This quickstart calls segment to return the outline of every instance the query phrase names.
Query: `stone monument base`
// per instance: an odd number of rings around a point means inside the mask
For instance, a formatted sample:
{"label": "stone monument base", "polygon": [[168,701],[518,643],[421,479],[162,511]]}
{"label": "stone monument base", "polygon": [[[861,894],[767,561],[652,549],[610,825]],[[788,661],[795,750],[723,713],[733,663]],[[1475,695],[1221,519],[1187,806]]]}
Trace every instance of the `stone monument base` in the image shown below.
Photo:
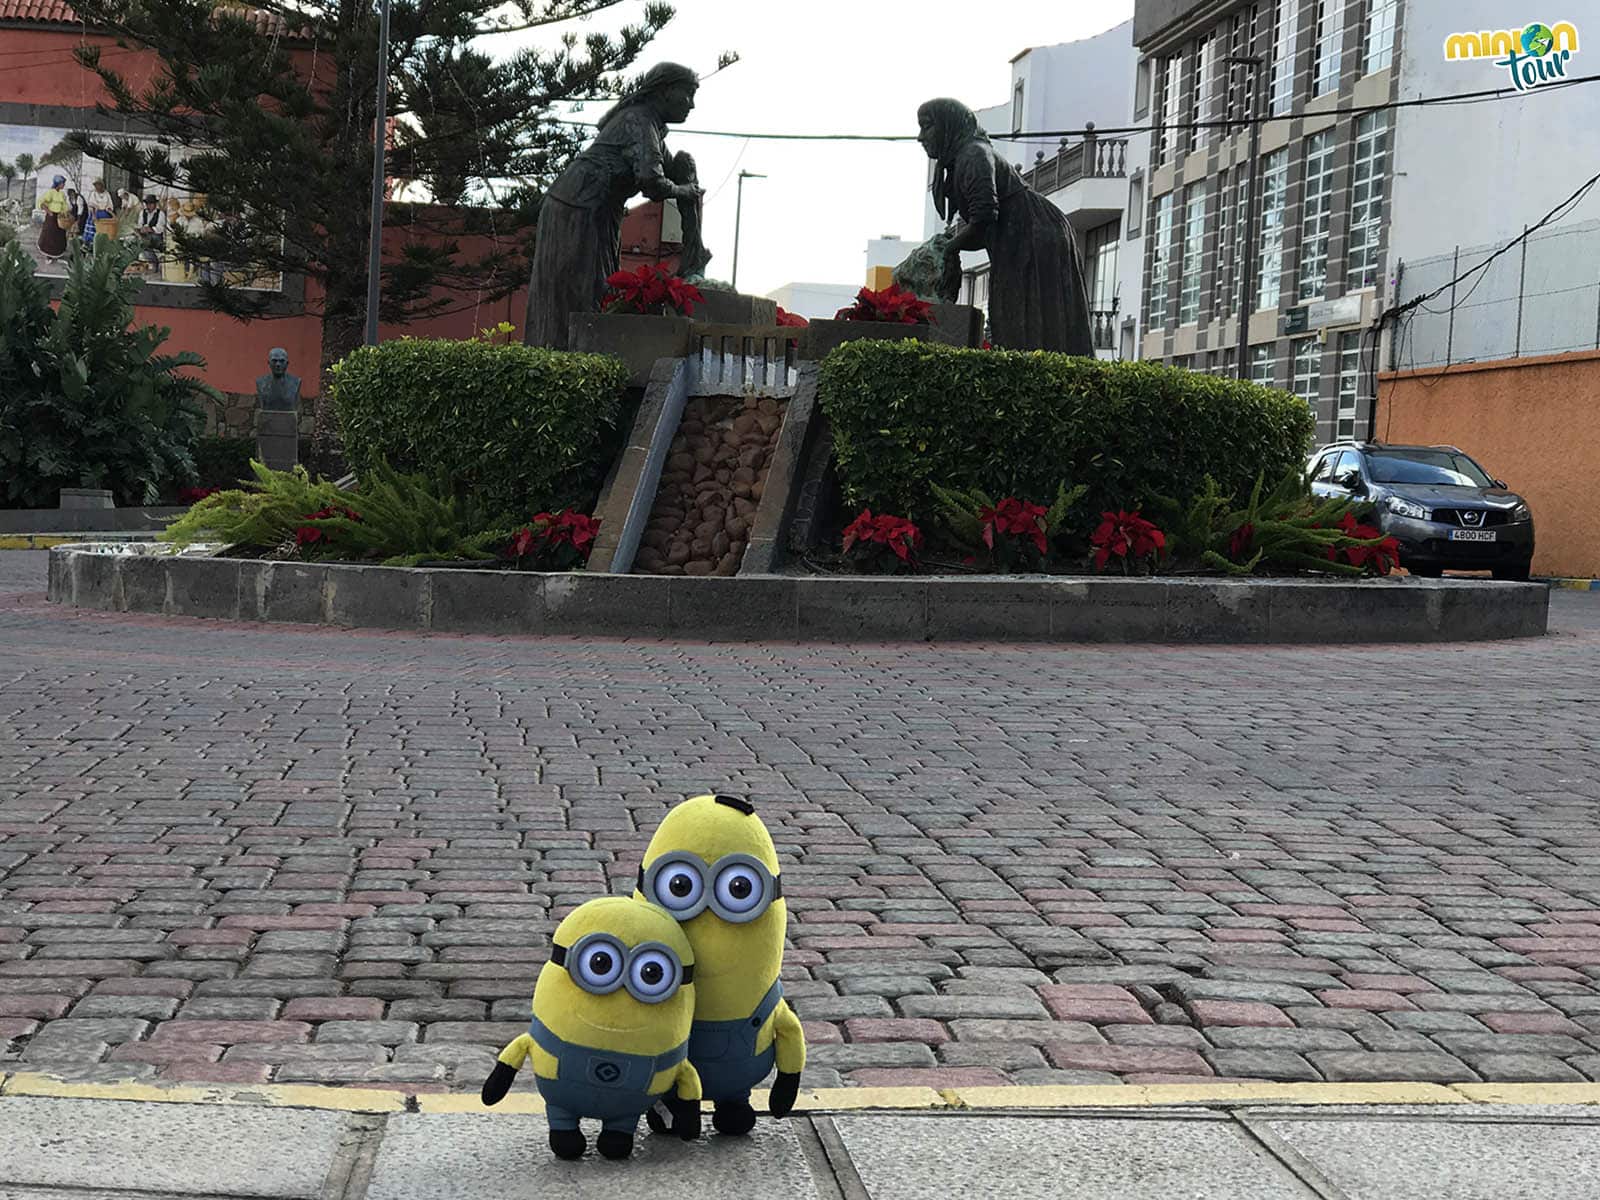
{"label": "stone monument base", "polygon": [[256,451],[258,460],[270,469],[280,471],[292,470],[298,463],[298,412],[294,410],[258,410],[256,416]]}

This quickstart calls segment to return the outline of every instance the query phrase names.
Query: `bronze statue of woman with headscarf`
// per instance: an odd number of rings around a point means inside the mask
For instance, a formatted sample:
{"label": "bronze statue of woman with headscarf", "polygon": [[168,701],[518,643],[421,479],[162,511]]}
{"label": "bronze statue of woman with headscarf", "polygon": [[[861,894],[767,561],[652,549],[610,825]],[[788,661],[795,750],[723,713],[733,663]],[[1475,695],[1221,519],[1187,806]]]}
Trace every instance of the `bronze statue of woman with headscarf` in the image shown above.
{"label": "bronze statue of woman with headscarf", "polygon": [[972,111],[957,100],[942,98],[924,103],[918,110],[920,144],[935,163],[932,187],[934,204],[942,219],[961,218],[947,244],[940,298],[954,302],[960,285],[960,251],[987,250],[990,262],[989,324],[991,340],[999,348],[1022,350],[1040,349],[1090,357],[1094,354],[1085,275],[1076,237],[1062,212],[1026,185],[1015,167],[997,155]]}
{"label": "bronze statue of woman with headscarf", "polygon": [[664,142],[667,125],[684,121],[692,109],[699,81],[690,68],[666,62],[648,70],[639,85],[620,100],[599,120],[597,138],[569,163],[544,196],[538,216],[524,343],[564,350],[568,343],[568,318],[574,312],[598,312],[607,289],[606,279],[618,269],[621,225],[627,200],[640,193],[652,200],[680,200],[697,214],[703,192],[696,182],[693,160],[685,153],[669,157]]}

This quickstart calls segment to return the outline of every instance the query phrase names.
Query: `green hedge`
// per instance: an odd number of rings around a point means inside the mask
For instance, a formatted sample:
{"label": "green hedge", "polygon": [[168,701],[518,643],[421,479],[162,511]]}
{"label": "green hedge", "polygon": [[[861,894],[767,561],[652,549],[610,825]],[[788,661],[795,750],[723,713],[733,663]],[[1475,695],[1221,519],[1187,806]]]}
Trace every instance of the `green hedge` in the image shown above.
{"label": "green hedge", "polygon": [[1057,354],[961,350],[913,341],[855,341],[830,352],[821,367],[819,400],[831,423],[845,502],[922,520],[934,513],[930,483],[1049,502],[1062,482],[1089,488],[1080,511],[1135,507],[1163,494],[1185,502],[1200,490],[1206,474],[1215,478],[1224,492],[1246,497],[1259,474],[1274,480],[1303,464],[1314,434],[1314,418],[1302,400],[1269,388],[1148,363],[1111,363]]}
{"label": "green hedge", "polygon": [[341,425],[347,462],[355,472],[372,471],[381,460],[401,471],[421,472],[450,481],[486,508],[523,521],[537,511],[571,504],[589,512],[607,465],[620,404],[629,376],[626,366],[614,358],[484,342],[404,338],[355,351],[333,367],[331,393]]}

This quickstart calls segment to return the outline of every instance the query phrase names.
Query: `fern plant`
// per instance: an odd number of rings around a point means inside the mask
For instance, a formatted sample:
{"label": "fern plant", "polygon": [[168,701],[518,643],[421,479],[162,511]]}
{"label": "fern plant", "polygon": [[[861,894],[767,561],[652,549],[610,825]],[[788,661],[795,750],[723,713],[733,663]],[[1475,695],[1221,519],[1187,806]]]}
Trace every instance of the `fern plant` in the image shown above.
{"label": "fern plant", "polygon": [[1049,556],[1050,548],[1074,528],[1070,520],[1074,508],[1088,490],[1082,485],[1069,489],[1062,483],[1050,508],[1009,496],[997,502],[981,489],[962,490],[931,485],[938,522],[960,546],[1004,569],[1019,565],[1038,570]]}
{"label": "fern plant", "polygon": [[1269,492],[1264,489],[1264,477],[1259,475],[1246,508],[1230,512],[1218,522],[1217,541],[1199,556],[1204,564],[1232,575],[1249,575],[1264,567],[1355,576],[1366,573],[1366,566],[1346,561],[1350,549],[1382,546],[1384,538],[1352,536],[1370,505],[1358,500],[1316,499],[1301,472],[1292,472]]}
{"label": "fern plant", "polygon": [[339,556],[379,560],[383,566],[412,566],[431,560],[489,561],[500,556],[489,546],[503,547],[510,537],[502,521],[488,515],[469,497],[455,495],[448,487],[421,474],[401,474],[380,461],[364,478],[357,493],[341,493],[334,514],[300,522],[302,526],[327,532],[331,552]]}
{"label": "fern plant", "polygon": [[302,466],[289,471],[275,471],[252,459],[249,465],[255,479],[241,488],[221,491],[202,499],[160,533],[158,539],[181,547],[208,541],[231,547],[278,547],[294,538],[295,530],[305,524],[307,515],[332,506],[350,503],[353,497],[326,481],[313,481]]}

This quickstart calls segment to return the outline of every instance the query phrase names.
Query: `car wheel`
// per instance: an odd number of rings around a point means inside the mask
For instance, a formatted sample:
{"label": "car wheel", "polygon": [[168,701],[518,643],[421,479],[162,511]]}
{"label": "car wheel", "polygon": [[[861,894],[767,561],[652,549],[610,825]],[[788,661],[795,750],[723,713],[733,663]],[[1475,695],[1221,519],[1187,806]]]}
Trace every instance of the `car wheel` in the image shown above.
{"label": "car wheel", "polygon": [[1493,578],[1497,580],[1527,582],[1530,577],[1531,563],[1523,563],[1517,565],[1493,568],[1492,573]]}
{"label": "car wheel", "polygon": [[1443,568],[1436,565],[1415,565],[1413,566],[1406,566],[1406,570],[1412,575],[1425,578],[1441,578]]}

